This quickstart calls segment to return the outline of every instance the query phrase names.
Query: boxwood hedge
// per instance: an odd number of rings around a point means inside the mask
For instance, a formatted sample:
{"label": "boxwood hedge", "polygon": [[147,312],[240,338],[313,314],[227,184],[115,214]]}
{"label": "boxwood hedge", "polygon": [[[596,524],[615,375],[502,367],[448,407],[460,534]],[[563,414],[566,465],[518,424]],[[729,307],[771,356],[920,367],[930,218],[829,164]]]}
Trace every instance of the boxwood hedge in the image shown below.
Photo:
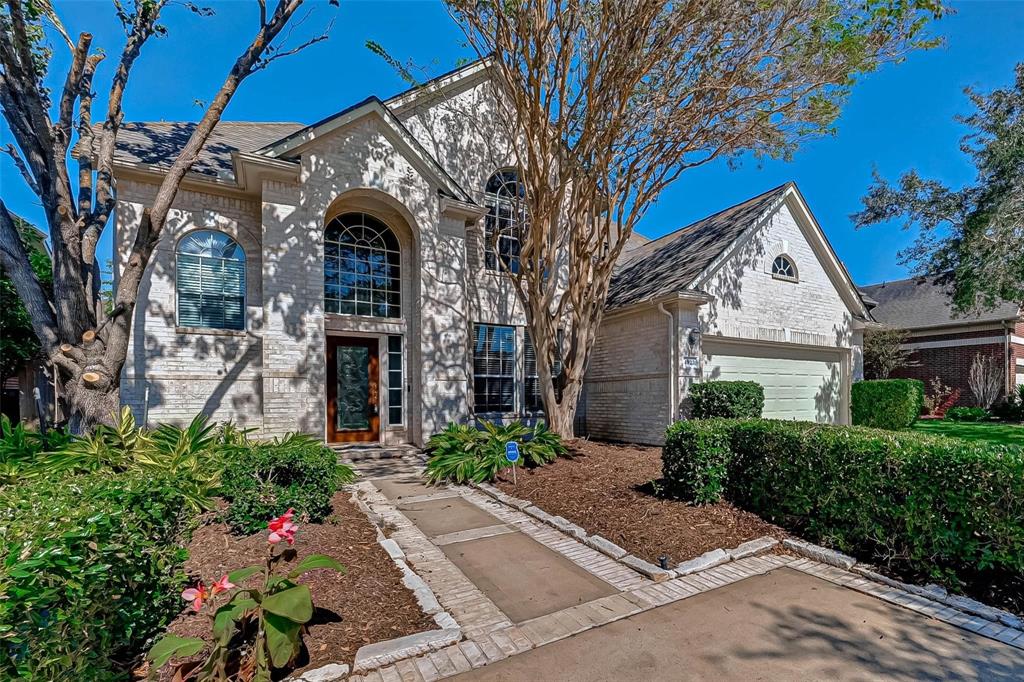
{"label": "boxwood hedge", "polygon": [[907,432],[765,420],[712,420],[679,422],[669,428],[662,458],[666,482],[699,503],[725,498],[807,538],[869,560],[955,587],[963,583],[1010,582],[1024,572],[1024,450]]}
{"label": "boxwood hedge", "polygon": [[853,423],[857,425],[888,429],[902,429],[911,426],[921,413],[924,399],[924,384],[921,380],[901,379],[859,381],[853,384],[851,390],[851,410]]}
{"label": "boxwood hedge", "polygon": [[754,381],[711,381],[694,385],[688,393],[692,404],[691,416],[695,419],[724,418],[761,418],[765,400],[763,387]]}

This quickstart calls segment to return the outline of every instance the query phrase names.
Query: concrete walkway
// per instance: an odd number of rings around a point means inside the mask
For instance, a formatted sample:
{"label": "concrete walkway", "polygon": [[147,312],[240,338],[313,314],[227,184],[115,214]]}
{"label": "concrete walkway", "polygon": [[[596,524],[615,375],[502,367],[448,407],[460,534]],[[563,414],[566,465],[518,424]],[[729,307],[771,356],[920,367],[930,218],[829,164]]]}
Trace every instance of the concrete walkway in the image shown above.
{"label": "concrete walkway", "polygon": [[1024,651],[960,629],[792,569],[783,568],[606,625],[459,676],[460,681],[560,680],[571,681],[712,679],[717,680],[929,680],[933,679],[1024,680]]}
{"label": "concrete walkway", "polygon": [[[358,681],[427,682],[464,673],[465,680],[830,679],[1024,679],[1024,646],[1010,646],[973,632],[1010,641],[1024,635],[980,619],[954,615],[958,612],[816,562],[787,555],[750,557],[691,575],[656,583],[553,528],[472,488],[424,486],[419,459],[409,456],[398,459],[366,459],[354,464],[363,476],[356,493],[444,609],[461,629],[462,641],[351,677]],[[973,629],[970,633],[940,620],[944,618]]]}

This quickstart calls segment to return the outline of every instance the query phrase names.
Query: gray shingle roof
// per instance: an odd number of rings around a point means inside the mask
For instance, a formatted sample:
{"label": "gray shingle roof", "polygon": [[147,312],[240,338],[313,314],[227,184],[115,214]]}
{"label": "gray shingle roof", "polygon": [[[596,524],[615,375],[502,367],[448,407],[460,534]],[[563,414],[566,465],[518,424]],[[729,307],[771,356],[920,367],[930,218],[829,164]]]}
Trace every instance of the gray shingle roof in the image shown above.
{"label": "gray shingle roof", "polygon": [[884,324],[904,329],[911,329],[1014,319],[1020,315],[1020,308],[1014,303],[1002,303],[990,310],[982,310],[957,316],[952,309],[948,286],[933,278],[916,277],[860,287],[862,293],[878,304],[870,311],[874,319]]}
{"label": "gray shingle roof", "polygon": [[[280,139],[302,128],[304,124],[296,123],[229,122],[223,120],[215,128],[191,170],[197,173],[234,179],[231,155],[233,151],[252,152]],[[196,125],[191,122],[130,122],[122,124],[118,135],[115,161],[122,163],[143,163],[158,167],[168,167],[189,139]]]}
{"label": "gray shingle roof", "polygon": [[695,222],[681,229],[623,252],[609,288],[608,307],[613,308],[636,303],[687,289],[696,277],[701,273],[775,202],[780,198],[791,183],[787,183]]}

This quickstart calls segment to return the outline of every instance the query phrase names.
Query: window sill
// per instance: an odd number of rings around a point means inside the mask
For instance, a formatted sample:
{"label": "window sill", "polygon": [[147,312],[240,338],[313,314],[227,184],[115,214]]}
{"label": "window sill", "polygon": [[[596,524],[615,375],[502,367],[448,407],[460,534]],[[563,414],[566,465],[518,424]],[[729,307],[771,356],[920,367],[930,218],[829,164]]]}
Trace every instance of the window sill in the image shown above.
{"label": "window sill", "polygon": [[795,277],[790,277],[773,273],[772,278],[776,280],[788,282],[793,283],[798,283],[799,279]]}
{"label": "window sill", "polygon": [[246,337],[248,334],[246,330],[235,330],[211,328],[193,327],[189,327],[175,326],[175,333],[180,334],[203,335],[209,336],[242,337]]}

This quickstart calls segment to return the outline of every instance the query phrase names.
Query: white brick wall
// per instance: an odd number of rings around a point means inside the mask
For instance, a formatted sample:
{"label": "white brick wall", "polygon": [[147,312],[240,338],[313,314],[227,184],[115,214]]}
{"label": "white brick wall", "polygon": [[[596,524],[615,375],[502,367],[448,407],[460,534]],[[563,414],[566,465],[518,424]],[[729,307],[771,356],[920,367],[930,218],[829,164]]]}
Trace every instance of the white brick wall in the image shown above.
{"label": "white brick wall", "polygon": [[[183,423],[202,412],[217,420],[231,419],[240,425],[260,427],[262,418],[261,263],[260,217],[257,203],[244,197],[227,197],[185,190],[178,193],[140,291],[126,364],[122,376],[122,402],[132,407],[139,421]],[[197,229],[214,229],[227,233],[238,242],[246,253],[246,332],[197,333],[176,327],[175,246],[183,235]],[[118,201],[115,242],[119,245],[117,272],[126,259],[144,206],[153,200],[158,185],[122,179],[118,183]]]}
{"label": "white brick wall", "polygon": [[634,314],[617,316],[605,320],[601,327],[591,358],[585,382],[585,395],[581,408],[585,416],[582,420],[586,434],[593,438],[619,441],[645,443],[659,442],[669,422],[669,406],[670,366],[668,348],[669,318],[654,308],[647,308]]}

